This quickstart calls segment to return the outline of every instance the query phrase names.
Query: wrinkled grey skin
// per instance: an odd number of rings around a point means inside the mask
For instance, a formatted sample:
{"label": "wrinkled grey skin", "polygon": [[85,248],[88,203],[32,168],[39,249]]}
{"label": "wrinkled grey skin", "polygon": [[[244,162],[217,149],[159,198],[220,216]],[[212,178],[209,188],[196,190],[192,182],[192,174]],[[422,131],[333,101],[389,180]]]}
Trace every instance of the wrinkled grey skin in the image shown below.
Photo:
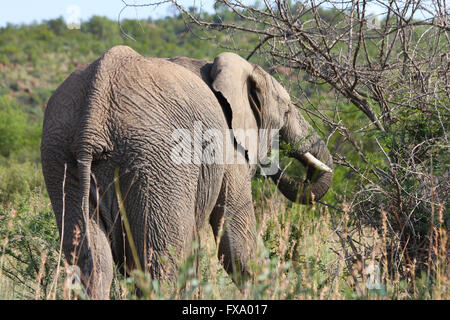
{"label": "wrinkled grey skin", "polygon": [[[176,268],[191,251],[191,245],[199,229],[209,220],[218,244],[218,255],[228,273],[238,282],[242,275],[249,275],[247,263],[253,256],[255,245],[255,219],[251,193],[251,178],[256,168],[247,164],[176,164],[169,159],[173,146],[172,131],[181,128],[192,129],[195,121],[202,121],[204,129],[215,128],[223,132],[230,128],[280,128],[282,138],[296,147],[291,155],[303,162],[302,155],[307,151],[332,168],[332,159],[323,142],[290,102],[288,94],[272,77],[260,68],[231,53],[222,53],[212,62],[179,57],[171,59],[144,58],[128,47],[116,46],[92,64],[80,68],[70,75],[49,100],[45,113],[41,150],[43,173],[63,242],[64,253],[69,264],[76,264],[81,268],[83,282],[91,298],[107,299],[113,275],[113,262],[128,272],[136,267],[120,214],[114,186],[114,170],[119,167],[120,189],[141,266],[154,278],[173,280]],[[317,173],[315,169],[308,167],[308,176],[312,181],[298,183],[279,173],[272,177],[282,193],[292,200],[304,203],[321,198],[329,188],[333,173]]]}

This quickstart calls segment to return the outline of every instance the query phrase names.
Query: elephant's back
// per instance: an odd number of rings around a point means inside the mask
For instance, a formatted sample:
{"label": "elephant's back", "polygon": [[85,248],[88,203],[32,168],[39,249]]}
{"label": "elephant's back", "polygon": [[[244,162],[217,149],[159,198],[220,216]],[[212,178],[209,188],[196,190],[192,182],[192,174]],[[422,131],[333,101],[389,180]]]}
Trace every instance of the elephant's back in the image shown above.
{"label": "elephant's back", "polygon": [[207,127],[224,128],[226,121],[219,103],[213,92],[201,77],[185,67],[164,59],[156,58],[136,57],[136,59],[125,61],[116,74],[116,80],[112,82],[119,101],[123,102],[123,106],[134,112],[139,111],[144,115],[144,119],[157,124],[166,124],[170,127],[176,126],[181,127],[192,124],[197,121],[202,121]]}
{"label": "elephant's back", "polygon": [[204,80],[192,71],[182,66],[165,59],[144,57],[127,46],[115,46],[101,57],[89,65],[81,67],[70,75],[58,88],[50,99],[45,112],[42,144],[41,149],[43,153],[50,148],[52,153],[59,152],[67,157],[77,151],[81,145],[91,144],[93,155],[114,147],[114,141],[126,141],[140,143],[139,141],[151,136],[156,140],[165,141],[170,140],[175,129],[193,129],[195,125],[200,123],[206,129],[217,129],[222,131],[228,128],[222,108],[214,94]]}

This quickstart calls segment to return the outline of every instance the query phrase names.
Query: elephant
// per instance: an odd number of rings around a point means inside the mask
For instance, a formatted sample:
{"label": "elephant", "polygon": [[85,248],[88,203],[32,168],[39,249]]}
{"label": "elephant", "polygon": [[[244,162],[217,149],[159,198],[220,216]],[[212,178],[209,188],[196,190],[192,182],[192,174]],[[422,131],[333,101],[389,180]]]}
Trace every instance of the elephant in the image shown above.
{"label": "elephant", "polygon": [[[186,57],[164,58],[144,57],[128,46],[115,46],[89,65],[80,66],[60,85],[49,99],[45,110],[41,148],[41,160],[44,179],[55,215],[64,254],[68,263],[79,267],[83,287],[92,299],[108,299],[115,265],[126,273],[139,268],[153,279],[172,281],[176,276],[176,270],[191,251],[199,231],[208,221],[216,239],[219,260],[237,285],[252,275],[248,264],[255,255],[256,239],[256,224],[251,189],[251,180],[259,165],[248,159],[249,144],[245,137],[231,134],[233,149],[244,157],[241,163],[197,161],[178,163],[170,158],[174,148],[174,131],[181,129],[190,130],[199,122],[203,130],[214,129],[230,137],[229,131],[267,129],[279,130],[279,136],[290,145],[288,154],[306,166],[306,181],[300,182],[285,174],[280,167],[270,177],[289,200],[307,204],[322,198],[331,185],[333,174],[333,160],[324,142],[297,110],[284,87],[259,66],[249,62],[235,53],[223,52],[212,61],[191,59]],[[220,142],[212,141],[213,147],[221,148]]]}

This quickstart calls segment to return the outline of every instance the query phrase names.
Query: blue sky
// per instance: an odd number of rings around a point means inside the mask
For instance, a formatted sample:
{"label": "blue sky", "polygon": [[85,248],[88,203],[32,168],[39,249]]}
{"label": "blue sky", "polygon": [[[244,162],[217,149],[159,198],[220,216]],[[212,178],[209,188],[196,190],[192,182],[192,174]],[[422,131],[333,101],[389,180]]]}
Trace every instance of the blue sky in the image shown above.
{"label": "blue sky", "polygon": [[[61,16],[67,19],[71,15],[77,14],[75,11],[70,12],[69,8],[75,4],[79,9],[81,20],[85,21],[94,15],[106,16],[112,19],[117,19],[119,13],[124,6],[122,0],[0,0],[0,27],[4,27],[8,22],[16,24],[24,23],[28,24],[34,21],[40,22],[44,20],[52,19]],[[174,11],[169,5],[165,5],[158,8],[127,8],[120,16],[124,18],[146,18],[150,16],[154,18],[163,17],[167,15],[171,15]],[[179,2],[188,7],[190,3],[202,4],[207,11],[212,11],[214,0],[199,0],[193,1],[183,0]],[[158,2],[158,0],[127,0],[127,4],[141,4],[145,3]]]}
{"label": "blue sky", "polygon": [[[70,10],[71,7],[76,6],[79,10],[81,21],[85,21],[94,15],[106,16],[112,19],[116,20],[124,4],[122,0],[0,0],[0,27],[4,27],[8,22],[16,24],[24,23],[28,24],[34,21],[38,22],[63,16],[66,20],[78,13]],[[121,13],[121,18],[146,18],[150,16],[153,18],[160,18],[168,15],[172,15],[175,11],[171,5],[163,5],[156,7],[144,7],[136,8],[128,7]],[[213,11],[214,0],[178,0],[183,6],[188,7],[194,3],[197,7],[201,5],[203,9],[209,12]],[[163,1],[161,0],[124,0],[129,4],[142,4]],[[369,8],[369,12],[379,14],[385,10],[372,4]],[[256,0],[243,0],[244,3],[254,3]]]}

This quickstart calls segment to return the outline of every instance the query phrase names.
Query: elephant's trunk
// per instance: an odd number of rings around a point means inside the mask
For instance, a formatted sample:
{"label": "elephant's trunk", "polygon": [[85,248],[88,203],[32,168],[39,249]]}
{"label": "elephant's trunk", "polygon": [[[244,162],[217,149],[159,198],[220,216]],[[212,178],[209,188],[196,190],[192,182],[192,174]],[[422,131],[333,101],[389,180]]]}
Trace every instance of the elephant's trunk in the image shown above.
{"label": "elephant's trunk", "polygon": [[289,200],[303,204],[308,204],[321,198],[326,194],[331,184],[333,177],[332,169],[333,165],[332,157],[324,142],[312,129],[309,125],[298,112],[297,110],[292,110],[295,112],[286,125],[281,131],[282,138],[290,145],[290,150],[288,150],[288,155],[300,161],[307,168],[307,174],[305,182],[298,182],[288,176],[280,169],[275,175],[271,176],[278,188]]}

